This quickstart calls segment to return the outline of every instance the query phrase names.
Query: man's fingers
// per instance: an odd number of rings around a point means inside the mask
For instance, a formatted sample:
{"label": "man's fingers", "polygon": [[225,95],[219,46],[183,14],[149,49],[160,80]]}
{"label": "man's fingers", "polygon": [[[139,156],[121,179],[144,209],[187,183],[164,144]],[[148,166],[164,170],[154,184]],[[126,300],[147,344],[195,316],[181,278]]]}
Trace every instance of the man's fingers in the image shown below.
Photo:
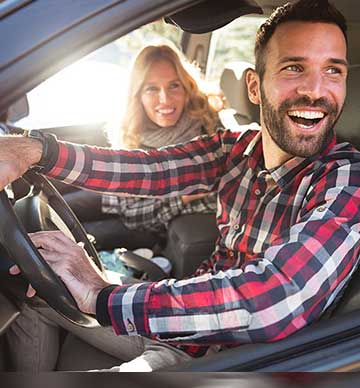
{"label": "man's fingers", "polygon": [[3,190],[7,185],[11,183],[24,173],[26,170],[23,171],[19,166],[17,162],[6,160],[1,160],[0,163],[0,168],[2,172],[0,179],[0,190]]}
{"label": "man's fingers", "polygon": [[[9,268],[9,273],[12,275],[17,275],[21,273],[21,272],[20,268],[16,265],[13,266]],[[34,296],[35,296],[36,292],[34,288],[29,284],[26,294],[26,296],[30,298]]]}
{"label": "man's fingers", "polygon": [[35,296],[36,292],[34,288],[29,284],[28,289],[26,295],[26,296],[30,298],[34,296]]}
{"label": "man's fingers", "polygon": [[75,242],[72,236],[70,237],[66,235],[63,231],[59,230],[51,230],[49,231],[41,231],[30,233],[28,234],[31,236],[51,236],[60,240],[61,241],[65,242],[63,243],[71,244]]}
{"label": "man's fingers", "polygon": [[29,236],[32,241],[37,248],[41,247],[49,251],[61,252],[65,253],[72,249],[76,246],[76,243],[66,236],[60,231],[47,231],[43,232],[30,233]]}
{"label": "man's fingers", "polygon": [[21,273],[21,272],[20,268],[16,265],[13,266],[9,268],[9,273],[12,275],[17,275]]}
{"label": "man's fingers", "polygon": [[71,235],[69,236],[62,231],[60,230],[54,230],[50,231],[42,231],[34,233],[33,234],[37,235],[37,234],[46,236],[50,236],[59,240],[64,244],[68,245],[66,246],[73,245],[75,242],[76,244],[74,237]]}
{"label": "man's fingers", "polygon": [[64,262],[64,255],[62,255],[56,252],[52,251],[45,250],[43,249],[39,249],[39,251],[42,256],[45,260],[45,261],[49,263],[54,270],[55,270],[55,265],[59,263]]}
{"label": "man's fingers", "polygon": [[60,252],[64,251],[64,248],[62,243],[56,239],[50,236],[51,237],[45,236],[34,236],[30,235],[30,238],[36,248],[40,249],[41,248],[47,251]]}

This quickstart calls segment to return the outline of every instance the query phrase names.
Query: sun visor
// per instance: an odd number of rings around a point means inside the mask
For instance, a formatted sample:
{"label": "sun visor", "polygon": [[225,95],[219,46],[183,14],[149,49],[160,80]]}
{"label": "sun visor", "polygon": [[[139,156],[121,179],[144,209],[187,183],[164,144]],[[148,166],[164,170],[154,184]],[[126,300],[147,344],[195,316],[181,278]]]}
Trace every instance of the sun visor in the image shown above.
{"label": "sun visor", "polygon": [[187,32],[198,34],[210,32],[224,26],[240,16],[248,14],[262,14],[263,12],[260,6],[254,0],[208,0],[176,13],[165,18],[165,22],[174,25]]}

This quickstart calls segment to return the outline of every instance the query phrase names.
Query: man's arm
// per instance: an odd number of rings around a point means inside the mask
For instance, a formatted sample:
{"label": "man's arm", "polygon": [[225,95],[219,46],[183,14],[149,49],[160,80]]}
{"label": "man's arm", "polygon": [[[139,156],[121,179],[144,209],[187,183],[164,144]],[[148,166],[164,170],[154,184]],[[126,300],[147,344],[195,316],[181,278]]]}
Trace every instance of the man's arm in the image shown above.
{"label": "man's arm", "polygon": [[159,150],[148,151],[136,150],[130,151],[82,145],[57,141],[52,135],[50,141],[47,138],[44,156],[41,141],[16,136],[0,137],[0,190],[16,179],[32,166],[45,159],[46,163],[42,165],[44,173],[51,177],[86,189],[109,193],[142,196],[179,196],[213,191],[226,165],[227,156],[241,135],[227,131],[220,131],[211,136],[206,136],[179,146],[172,146]]}
{"label": "man's arm", "polygon": [[[104,316],[103,308],[107,309],[110,320],[117,333],[132,335],[138,334],[152,337],[166,342],[187,344],[236,343],[275,341],[288,336],[319,317],[341,291],[358,265],[360,248],[360,215],[358,211],[360,204],[359,164],[351,166],[345,165],[326,174],[317,181],[309,192],[297,223],[282,232],[270,247],[238,268],[216,273],[210,272],[194,278],[185,280],[165,280],[159,283],[127,285],[114,288],[107,297],[107,302],[98,303],[98,316]],[[329,188],[329,182],[338,184]]]}
{"label": "man's arm", "polygon": [[[318,318],[342,290],[358,266],[360,249],[360,184],[359,179],[360,165],[356,164],[350,169],[345,165],[326,174],[311,187],[296,223],[287,230],[283,230],[271,246],[239,267],[225,271],[211,272],[185,280],[171,279],[153,283],[141,283],[115,286],[108,283],[89,264],[88,258],[76,248],[76,244],[71,241],[73,248],[60,244],[55,250],[51,235],[62,232],[41,232],[32,237],[35,245],[44,249],[43,254],[67,285],[81,308],[85,311],[96,314],[103,324],[111,323],[117,334],[148,336],[166,342],[181,344],[230,344],[273,341],[284,338]],[[335,186],[328,183],[337,182]]]}
{"label": "man's arm", "polygon": [[4,187],[21,176],[32,166],[37,164],[41,160],[43,146],[41,142],[37,140],[20,136],[6,136],[4,137],[0,137],[0,190],[4,189]]}
{"label": "man's arm", "polygon": [[104,192],[111,194],[123,194],[147,197],[161,196],[165,197],[185,195],[213,191],[225,168],[228,154],[240,135],[229,131],[225,131],[200,138],[178,146],[171,146],[157,150],[146,151],[140,150],[111,150],[113,149],[78,145],[70,143],[60,142],[57,161],[47,175],[73,185],[92,190]]}

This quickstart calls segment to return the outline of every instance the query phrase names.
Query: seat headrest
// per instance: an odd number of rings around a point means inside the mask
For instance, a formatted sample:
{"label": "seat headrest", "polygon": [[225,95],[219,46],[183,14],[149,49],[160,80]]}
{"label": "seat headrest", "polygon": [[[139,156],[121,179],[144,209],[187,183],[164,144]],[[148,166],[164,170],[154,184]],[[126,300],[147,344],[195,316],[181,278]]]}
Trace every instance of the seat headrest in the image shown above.
{"label": "seat headrest", "polygon": [[350,143],[360,150],[360,112],[359,108],[360,100],[360,65],[349,66],[347,82],[347,95],[342,113],[335,127],[335,131],[337,135],[338,142],[346,141]]}
{"label": "seat headrest", "polygon": [[243,61],[227,63],[220,78],[220,86],[231,108],[235,110],[240,119],[239,125],[254,122],[260,123],[260,113],[259,106],[254,104],[249,100],[246,82],[246,74],[248,70],[254,68],[253,64]]}

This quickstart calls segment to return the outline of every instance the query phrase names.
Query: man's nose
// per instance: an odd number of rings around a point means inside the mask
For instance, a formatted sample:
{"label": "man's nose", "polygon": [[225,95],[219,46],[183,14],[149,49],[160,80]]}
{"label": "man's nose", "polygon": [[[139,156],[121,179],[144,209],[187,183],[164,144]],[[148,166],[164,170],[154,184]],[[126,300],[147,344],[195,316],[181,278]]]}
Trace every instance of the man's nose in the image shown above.
{"label": "man's nose", "polygon": [[317,99],[324,96],[324,81],[322,76],[323,75],[319,73],[314,71],[310,72],[303,77],[300,84],[297,89],[298,95],[305,95],[309,97],[313,100]]}

